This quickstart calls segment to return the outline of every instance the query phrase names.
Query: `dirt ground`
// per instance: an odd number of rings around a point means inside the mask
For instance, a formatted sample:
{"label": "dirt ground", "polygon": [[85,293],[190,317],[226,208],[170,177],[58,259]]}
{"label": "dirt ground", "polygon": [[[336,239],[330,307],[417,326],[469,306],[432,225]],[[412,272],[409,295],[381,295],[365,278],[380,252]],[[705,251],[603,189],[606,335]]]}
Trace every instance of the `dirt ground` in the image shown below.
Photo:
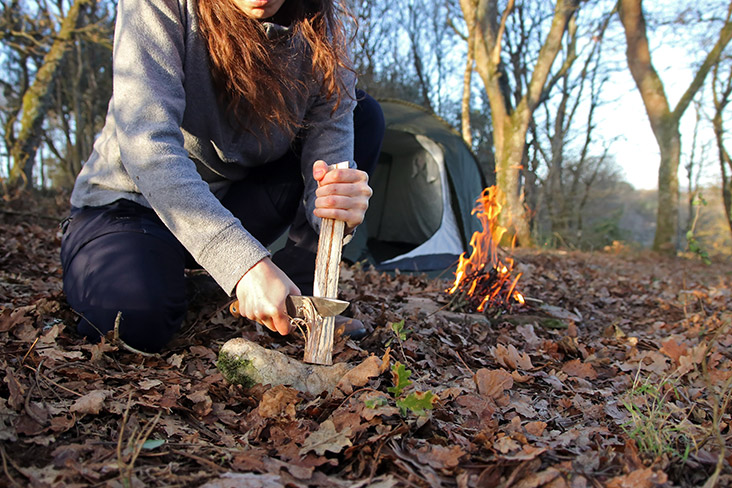
{"label": "dirt ground", "polygon": [[309,395],[285,386],[258,385],[251,388],[228,384],[216,368],[218,348],[229,339],[242,336],[300,360],[304,341],[297,335],[277,337],[258,325],[230,317],[227,297],[201,272],[190,276],[191,307],[183,330],[167,350],[155,356],[136,355],[110,339],[93,346],[74,334],[75,314],[66,306],[61,288],[58,223],[67,208],[65,195],[21,198],[0,204],[0,458],[0,486],[394,487],[649,487],[732,486],[730,414],[732,371],[732,264],[715,260],[710,267],[693,258],[667,258],[619,247],[596,253],[526,250],[514,252],[520,289],[528,304],[490,313],[464,313],[448,310],[450,276],[385,275],[354,266],[342,268],[341,297],[352,302],[349,313],[365,322],[371,333],[359,341],[337,338],[333,359],[362,366],[360,375],[345,381],[331,394]]}

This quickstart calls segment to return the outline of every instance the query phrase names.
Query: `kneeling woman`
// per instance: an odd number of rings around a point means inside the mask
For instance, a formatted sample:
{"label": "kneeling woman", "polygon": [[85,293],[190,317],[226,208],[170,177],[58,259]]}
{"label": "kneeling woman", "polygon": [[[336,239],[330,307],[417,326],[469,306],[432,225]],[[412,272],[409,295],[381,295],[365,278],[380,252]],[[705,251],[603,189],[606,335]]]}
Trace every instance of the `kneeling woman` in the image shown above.
{"label": "kneeling woman", "polygon": [[[288,294],[311,293],[318,230],[321,217],[344,220],[350,233],[363,221],[371,192],[367,178],[377,160],[384,131],[383,116],[376,101],[355,89],[355,77],[346,54],[343,12],[335,0],[119,0],[115,33],[113,67],[114,84],[105,126],[78,178],[71,197],[72,211],[64,230],[61,253],[65,293],[70,304],[80,315],[78,330],[93,341],[112,329],[118,311],[122,314],[120,337],[131,346],[144,351],[160,351],[180,327],[186,311],[184,268],[201,265],[228,294],[235,295],[245,316],[285,335],[291,330],[284,303]],[[290,226],[286,247],[271,257],[266,248]],[[329,170],[328,165],[350,160],[350,169]]]}

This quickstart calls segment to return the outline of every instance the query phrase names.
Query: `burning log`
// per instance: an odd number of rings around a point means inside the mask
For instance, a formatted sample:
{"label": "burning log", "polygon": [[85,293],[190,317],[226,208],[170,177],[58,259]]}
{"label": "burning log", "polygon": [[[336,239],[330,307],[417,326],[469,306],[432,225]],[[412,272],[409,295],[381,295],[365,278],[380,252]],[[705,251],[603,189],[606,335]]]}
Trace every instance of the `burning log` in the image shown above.
{"label": "burning log", "polygon": [[498,245],[507,229],[499,225],[498,218],[502,208],[501,202],[502,194],[498,187],[492,186],[485,189],[477,200],[476,205],[472,212],[482,223],[482,231],[473,233],[470,243],[473,251],[468,259],[464,253],[460,256],[454,285],[448,292],[452,297],[448,305],[449,310],[463,312],[488,312],[492,310],[509,311],[514,307],[524,305],[524,298],[516,288],[521,272],[513,276],[514,259],[508,257],[505,264],[498,258]]}

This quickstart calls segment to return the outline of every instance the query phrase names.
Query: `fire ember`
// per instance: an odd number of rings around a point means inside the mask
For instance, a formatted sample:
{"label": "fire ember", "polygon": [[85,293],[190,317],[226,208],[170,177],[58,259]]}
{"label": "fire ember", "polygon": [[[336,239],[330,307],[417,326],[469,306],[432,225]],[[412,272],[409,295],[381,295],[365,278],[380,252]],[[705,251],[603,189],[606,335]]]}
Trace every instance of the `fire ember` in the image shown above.
{"label": "fire ember", "polygon": [[498,244],[504,235],[507,229],[499,225],[498,218],[502,208],[501,202],[502,194],[498,187],[492,186],[485,189],[477,200],[476,205],[472,212],[482,223],[482,231],[473,233],[470,243],[472,250],[470,257],[466,258],[464,253],[460,256],[454,286],[446,291],[452,296],[449,305],[450,310],[465,312],[510,311],[514,306],[524,305],[524,298],[516,288],[521,272],[513,276],[514,259],[507,257],[504,264],[498,257]]}

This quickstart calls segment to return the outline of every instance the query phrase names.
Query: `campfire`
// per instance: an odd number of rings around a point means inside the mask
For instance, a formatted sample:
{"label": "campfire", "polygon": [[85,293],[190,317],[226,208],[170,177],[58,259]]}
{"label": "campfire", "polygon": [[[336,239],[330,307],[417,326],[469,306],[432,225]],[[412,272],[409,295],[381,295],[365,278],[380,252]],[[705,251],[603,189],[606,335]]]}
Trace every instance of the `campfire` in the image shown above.
{"label": "campfire", "polygon": [[452,296],[449,306],[453,311],[480,312],[491,310],[510,310],[515,306],[524,304],[524,299],[521,293],[516,289],[521,273],[513,274],[514,260],[508,256],[503,263],[498,256],[498,244],[508,229],[498,224],[498,217],[502,209],[501,200],[502,194],[498,187],[492,186],[485,189],[476,201],[476,205],[472,212],[481,221],[483,229],[473,234],[470,243],[472,250],[470,257],[466,258],[464,253],[460,256],[454,286],[446,291]]}

